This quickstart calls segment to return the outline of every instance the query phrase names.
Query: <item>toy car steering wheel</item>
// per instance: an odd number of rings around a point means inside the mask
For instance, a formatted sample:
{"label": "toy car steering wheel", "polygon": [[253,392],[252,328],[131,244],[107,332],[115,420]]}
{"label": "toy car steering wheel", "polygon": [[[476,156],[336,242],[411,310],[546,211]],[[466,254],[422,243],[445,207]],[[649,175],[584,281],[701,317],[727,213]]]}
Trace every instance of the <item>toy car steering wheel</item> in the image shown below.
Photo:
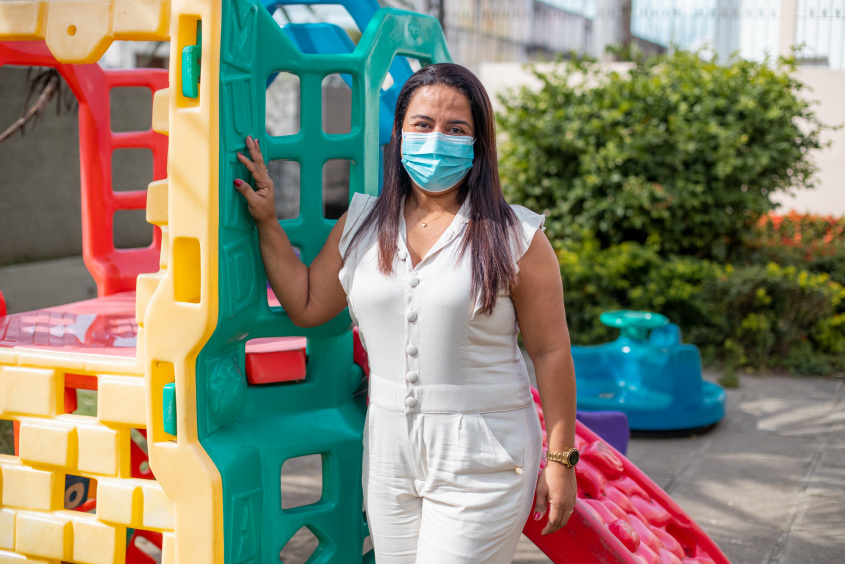
{"label": "toy car steering wheel", "polygon": [[650,331],[655,328],[662,327],[668,324],[669,320],[666,316],[656,313],[644,311],[626,310],[616,310],[602,313],[600,316],[601,323],[611,327],[620,328],[621,336],[638,341],[645,341]]}

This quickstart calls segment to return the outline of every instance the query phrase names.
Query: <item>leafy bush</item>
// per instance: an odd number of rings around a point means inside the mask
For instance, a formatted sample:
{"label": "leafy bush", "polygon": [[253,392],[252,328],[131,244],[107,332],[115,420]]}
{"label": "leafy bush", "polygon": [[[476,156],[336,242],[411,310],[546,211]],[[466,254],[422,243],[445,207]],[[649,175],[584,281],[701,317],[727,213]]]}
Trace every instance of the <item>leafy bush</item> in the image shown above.
{"label": "leafy bush", "polygon": [[[784,267],[771,262],[766,266],[755,266],[736,268],[726,267],[721,274],[703,285],[702,296],[711,304],[715,318],[721,325],[720,332],[741,348],[741,356],[733,360],[738,364],[756,368],[785,367],[795,372],[808,373],[830,373],[835,367],[837,357],[845,352],[845,288],[824,274],[815,274],[789,266]],[[806,355],[807,350],[813,351],[814,355]]]}
{"label": "leafy bush", "polygon": [[756,225],[745,246],[735,253],[735,262],[743,264],[764,264],[771,262],[783,265],[789,265],[816,273],[827,273],[832,280],[845,285],[845,218],[823,217],[791,213],[785,216],[766,216]]}
{"label": "leafy bush", "polygon": [[663,251],[723,260],[739,245],[759,218],[775,207],[771,197],[775,192],[812,186],[815,168],[808,154],[820,145],[819,134],[824,128],[799,94],[803,86],[790,73],[794,63],[783,58],[776,64],[734,60],[725,67],[696,53],[676,52],[671,56],[639,61],[626,74],[606,73],[595,64],[577,60],[559,64],[550,72],[533,69],[542,86],[537,92],[524,88],[501,97],[506,109],[497,117],[502,131],[500,172],[508,199],[547,214],[547,234],[554,239],[578,239],[585,231],[594,235],[603,249],[626,241],[656,245]]}
{"label": "leafy bush", "polygon": [[557,250],[566,297],[567,319],[574,344],[593,344],[609,340],[617,335],[617,331],[601,324],[598,319],[602,312],[617,309],[636,309],[667,313],[671,320],[686,329],[696,327],[703,330],[701,322],[707,315],[708,305],[702,300],[701,287],[705,280],[715,277],[720,268],[714,263],[689,257],[676,257],[664,261],[655,245],[642,245],[632,242],[624,242],[602,250],[596,238],[585,235],[581,241],[561,244]]}
{"label": "leafy bush", "polygon": [[616,330],[600,325],[599,314],[610,309],[640,309],[662,313],[683,328],[685,341],[699,345],[706,360],[723,362],[732,369],[745,367],[784,369],[803,374],[828,374],[835,371],[845,371],[845,287],[830,280],[828,276],[773,264],[736,267],[720,265],[712,261],[680,256],[662,257],[654,247],[627,241],[602,250],[596,239],[584,235],[581,241],[559,244],[557,249],[566,295],[568,320],[574,344],[592,344],[616,338]]}

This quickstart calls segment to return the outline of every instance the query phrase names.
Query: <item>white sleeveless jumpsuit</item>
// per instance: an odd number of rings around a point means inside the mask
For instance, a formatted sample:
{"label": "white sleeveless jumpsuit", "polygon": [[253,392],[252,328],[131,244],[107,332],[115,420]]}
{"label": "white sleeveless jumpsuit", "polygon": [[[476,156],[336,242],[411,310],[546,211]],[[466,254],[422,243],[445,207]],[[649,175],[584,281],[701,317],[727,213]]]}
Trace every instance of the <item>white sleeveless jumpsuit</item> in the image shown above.
{"label": "white sleeveless jumpsuit", "polygon": [[[370,361],[369,405],[364,433],[363,491],[377,564],[420,563],[430,564],[511,563],[522,528],[531,509],[541,455],[542,433],[530,390],[526,367],[517,344],[518,330],[514,307],[507,292],[501,293],[492,314],[480,314],[480,301],[471,297],[471,252],[459,259],[459,247],[468,222],[468,198],[447,230],[415,268],[406,247],[404,218],[400,219],[397,256],[393,274],[385,277],[378,269],[374,231],[366,234],[347,258],[339,274],[353,320],[357,324]],[[357,193],[351,202],[339,247],[343,256],[353,236],[377,199]],[[520,206],[512,206],[520,224],[521,240],[512,242],[513,257],[520,258],[545,218]]]}

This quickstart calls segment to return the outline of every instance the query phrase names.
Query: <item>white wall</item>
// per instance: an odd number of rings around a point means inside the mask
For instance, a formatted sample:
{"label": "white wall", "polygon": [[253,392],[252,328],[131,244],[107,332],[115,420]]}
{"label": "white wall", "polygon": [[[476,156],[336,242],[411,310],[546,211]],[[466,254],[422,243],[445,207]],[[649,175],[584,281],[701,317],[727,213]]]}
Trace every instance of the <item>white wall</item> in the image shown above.
{"label": "white wall", "polygon": [[[833,142],[830,147],[816,152],[814,159],[819,168],[817,175],[817,188],[813,190],[798,190],[794,197],[780,194],[775,199],[782,205],[781,209],[783,213],[793,210],[804,213],[845,216],[845,128],[824,134],[824,140]],[[816,102],[813,108],[821,121],[829,125],[845,124],[845,105],[842,101],[842,94],[845,90],[845,70],[833,70],[806,67],[797,70],[797,78],[809,87],[803,94],[807,99]],[[523,85],[533,88],[539,88],[539,82],[519,63],[482,63],[478,76],[487,89],[495,108],[500,110],[501,104],[497,99],[497,94],[509,88]],[[614,63],[607,66],[618,71],[624,71],[626,63]]]}
{"label": "white wall", "polygon": [[[816,152],[814,158],[818,168],[816,189],[797,192],[795,198],[779,194],[777,199],[782,205],[782,212],[793,210],[800,212],[827,215],[845,216],[845,128],[833,132],[829,131],[823,136],[823,140],[832,142],[829,148]],[[842,101],[842,94],[845,90],[845,70],[834,70],[804,67],[797,72],[797,78],[809,87],[803,94],[810,101],[817,101],[813,108],[821,121],[829,125],[845,124],[845,105]]]}

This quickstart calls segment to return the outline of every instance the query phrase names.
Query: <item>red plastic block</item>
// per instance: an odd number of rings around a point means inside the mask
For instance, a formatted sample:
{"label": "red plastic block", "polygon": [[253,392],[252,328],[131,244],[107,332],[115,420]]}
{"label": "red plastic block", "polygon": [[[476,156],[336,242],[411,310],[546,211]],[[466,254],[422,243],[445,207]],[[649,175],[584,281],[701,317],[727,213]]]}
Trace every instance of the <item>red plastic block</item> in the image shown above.
{"label": "red plastic block", "polygon": [[278,337],[272,338],[256,339],[249,341],[246,346],[246,372],[248,384],[258,385],[305,380],[306,374],[306,339],[299,337]]}

